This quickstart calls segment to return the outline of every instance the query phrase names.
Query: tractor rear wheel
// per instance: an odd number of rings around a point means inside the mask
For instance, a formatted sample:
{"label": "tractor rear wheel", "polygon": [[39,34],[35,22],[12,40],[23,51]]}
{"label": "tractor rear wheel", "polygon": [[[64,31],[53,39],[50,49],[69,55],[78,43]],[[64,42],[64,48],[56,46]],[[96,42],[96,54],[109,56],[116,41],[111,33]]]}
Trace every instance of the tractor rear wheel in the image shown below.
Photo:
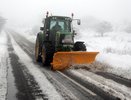
{"label": "tractor rear wheel", "polygon": [[37,62],[41,62],[41,55],[40,52],[41,54],[40,44],[41,46],[39,38],[37,36],[35,47],[35,58]]}
{"label": "tractor rear wheel", "polygon": [[85,42],[76,42],[74,45],[73,50],[76,51],[86,51],[86,47],[84,43]]}
{"label": "tractor rear wheel", "polygon": [[51,61],[52,63],[53,55],[53,51],[54,53],[52,45],[49,43],[44,43],[42,49],[42,61],[43,65],[47,65],[46,66],[50,65]]}

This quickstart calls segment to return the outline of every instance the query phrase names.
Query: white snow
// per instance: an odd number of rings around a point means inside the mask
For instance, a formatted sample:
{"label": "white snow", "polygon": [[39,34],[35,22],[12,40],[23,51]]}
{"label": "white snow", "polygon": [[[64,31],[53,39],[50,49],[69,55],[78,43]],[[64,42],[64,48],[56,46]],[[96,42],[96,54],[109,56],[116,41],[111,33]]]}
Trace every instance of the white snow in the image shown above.
{"label": "white snow", "polygon": [[107,67],[108,68],[107,71],[123,77],[126,78],[131,79],[131,56],[129,55],[121,55],[110,53],[107,54],[103,53],[104,54],[99,54],[96,59],[96,60],[100,62],[104,62],[104,63],[109,65],[110,67],[109,68]]}
{"label": "white snow", "polygon": [[21,62],[28,68],[29,72],[33,75],[35,79],[38,83],[39,84],[41,89],[42,89],[43,93],[47,95],[49,100],[63,100],[62,96],[58,93],[51,83],[50,83],[46,77],[38,67],[37,65],[34,65],[32,60],[19,46],[13,39],[12,37],[11,39],[12,43],[15,51],[18,56],[19,57]]}
{"label": "white snow", "polygon": [[109,68],[105,71],[110,72],[119,75],[126,78],[131,79],[131,38],[131,34],[123,32],[114,32],[106,33],[104,37],[100,37],[98,33],[92,32],[88,32],[87,30],[82,32],[81,38],[76,38],[76,40],[80,40],[85,41],[85,43],[87,47],[87,51],[96,51],[100,52],[97,56],[95,60],[105,64],[110,65],[110,68]]}
{"label": "white snow", "polygon": [[0,34],[0,100],[6,100],[7,88],[7,64],[6,66],[7,62],[6,63],[7,60],[8,55],[7,48],[7,42],[6,35],[4,31],[3,30]]}

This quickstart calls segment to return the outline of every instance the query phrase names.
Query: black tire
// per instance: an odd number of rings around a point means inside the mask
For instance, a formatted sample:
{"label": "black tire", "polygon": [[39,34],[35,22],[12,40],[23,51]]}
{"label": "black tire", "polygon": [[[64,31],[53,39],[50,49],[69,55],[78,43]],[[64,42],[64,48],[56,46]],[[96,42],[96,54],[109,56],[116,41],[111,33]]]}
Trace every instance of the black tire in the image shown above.
{"label": "black tire", "polygon": [[47,65],[46,66],[50,65],[51,61],[52,62],[54,51],[52,46],[51,43],[50,43],[46,42],[48,43],[44,43],[42,49],[42,61],[43,65]]}
{"label": "black tire", "polygon": [[36,39],[35,50],[35,59],[37,62],[41,62],[42,61],[41,54],[41,50],[42,46],[41,48],[42,43],[39,38],[39,34]]}
{"label": "black tire", "polygon": [[76,51],[86,51],[86,47],[84,43],[85,42],[76,42],[74,45],[73,50]]}

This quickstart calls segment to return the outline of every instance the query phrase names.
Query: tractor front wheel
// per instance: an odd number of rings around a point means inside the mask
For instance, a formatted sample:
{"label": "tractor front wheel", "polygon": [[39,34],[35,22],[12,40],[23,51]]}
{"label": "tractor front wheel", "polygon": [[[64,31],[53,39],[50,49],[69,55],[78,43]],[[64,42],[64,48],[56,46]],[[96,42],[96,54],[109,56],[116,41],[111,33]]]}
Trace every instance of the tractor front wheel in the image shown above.
{"label": "tractor front wheel", "polygon": [[86,47],[84,43],[85,42],[76,42],[74,45],[73,50],[76,51],[86,51]]}

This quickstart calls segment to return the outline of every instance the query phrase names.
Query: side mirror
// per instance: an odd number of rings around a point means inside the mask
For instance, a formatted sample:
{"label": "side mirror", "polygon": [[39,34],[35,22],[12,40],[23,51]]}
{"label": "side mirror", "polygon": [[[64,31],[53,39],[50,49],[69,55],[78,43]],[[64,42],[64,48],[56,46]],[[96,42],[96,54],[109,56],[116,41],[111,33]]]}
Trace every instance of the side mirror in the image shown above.
{"label": "side mirror", "polygon": [[81,22],[78,18],[77,23],[79,26],[81,23]]}
{"label": "side mirror", "polygon": [[40,30],[43,31],[44,29],[44,27],[40,27]]}

